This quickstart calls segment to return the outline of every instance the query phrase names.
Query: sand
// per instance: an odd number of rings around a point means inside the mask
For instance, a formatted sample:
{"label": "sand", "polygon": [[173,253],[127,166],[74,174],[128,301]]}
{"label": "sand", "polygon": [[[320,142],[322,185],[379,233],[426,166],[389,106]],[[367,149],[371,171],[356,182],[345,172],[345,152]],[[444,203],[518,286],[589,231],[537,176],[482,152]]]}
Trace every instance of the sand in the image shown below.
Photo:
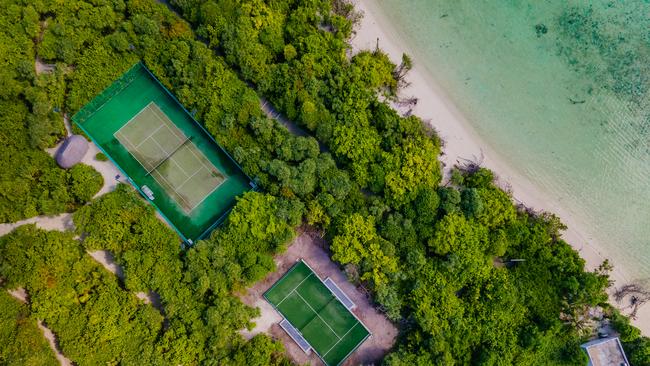
{"label": "sand", "polygon": [[[364,15],[351,41],[353,53],[365,49],[374,49],[378,43],[379,47],[388,54],[394,63],[399,64],[403,53],[410,54],[415,65],[406,77],[410,85],[402,91],[402,96],[415,96],[420,100],[413,109],[413,113],[421,118],[435,129],[443,141],[443,154],[441,158],[446,172],[457,163],[467,160],[482,161],[482,165],[494,171],[498,177],[499,185],[511,188],[515,200],[533,209],[548,211],[557,214],[569,228],[562,236],[585,259],[588,269],[593,269],[599,266],[607,256],[606,251],[596,245],[585,229],[586,225],[580,218],[570,214],[559,203],[549,199],[550,195],[543,191],[525,178],[505,162],[475,131],[453,102],[425,68],[418,64],[418,59],[397,30],[371,0],[360,0],[355,5],[356,9],[362,11]],[[646,305],[639,310],[637,319],[632,323],[641,329],[644,335],[650,335],[650,306]],[[625,263],[611,263],[615,266],[611,276],[615,286],[620,286],[630,281],[631,276],[625,273]]]}
{"label": "sand", "polygon": [[17,227],[28,224],[34,224],[41,229],[50,231],[54,230],[61,231],[67,231],[74,230],[74,226],[71,213],[64,213],[59,215],[49,216],[38,216],[12,223],[6,223],[0,224],[0,236],[5,235],[12,231]]}

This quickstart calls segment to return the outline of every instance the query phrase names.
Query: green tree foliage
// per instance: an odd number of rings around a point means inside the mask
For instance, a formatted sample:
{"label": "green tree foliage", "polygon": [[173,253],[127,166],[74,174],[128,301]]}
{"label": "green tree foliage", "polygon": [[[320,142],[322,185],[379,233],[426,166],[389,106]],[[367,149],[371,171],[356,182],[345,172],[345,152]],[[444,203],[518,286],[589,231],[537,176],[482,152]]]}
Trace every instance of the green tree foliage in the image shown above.
{"label": "green tree foliage", "polygon": [[[233,294],[235,284],[250,280],[244,274],[231,269],[236,265],[234,257],[221,257],[223,262],[218,262],[217,254],[205,254],[224,250],[215,240],[201,242],[187,252],[182,251],[177,235],[156,218],[154,211],[127,185],[120,185],[115,191],[103,196],[75,213],[76,233],[45,232],[32,226],[22,226],[0,239],[0,276],[6,279],[6,287],[23,287],[29,292],[31,316],[42,318],[57,336],[63,353],[79,365],[93,365],[110,363],[133,364],[230,364],[288,365],[282,345],[261,334],[248,343],[238,334],[238,330],[251,327],[250,318],[258,314],[257,310],[246,307]],[[234,209],[235,218],[255,214],[268,218],[276,217],[276,231],[249,227],[254,233],[247,238],[265,240],[281,247],[285,229],[301,215],[291,203],[276,201],[275,197],[253,193],[244,197]],[[109,250],[123,269],[123,277],[119,278],[107,271],[87,255],[86,250]],[[224,236],[246,235],[228,222],[215,236],[228,245],[236,243]],[[134,293],[153,291],[160,299],[160,309],[144,304]],[[79,234],[83,241],[73,240],[73,234]],[[3,346],[13,344],[0,337]]]}
{"label": "green tree foliage", "polygon": [[85,254],[70,233],[46,232],[29,225],[20,227],[0,240],[0,248],[3,254],[0,260],[0,275],[7,279],[7,286],[25,288],[30,296],[30,308],[33,316],[43,320],[56,335],[63,353],[78,364],[89,365],[111,363],[120,360],[126,363],[133,363],[146,358],[154,360],[159,358],[153,347],[154,341],[162,327],[162,316],[154,309],[141,303],[135,296],[121,289],[116,278]]}
{"label": "green tree foliage", "polygon": [[192,267],[192,273],[197,276],[197,282],[201,284],[200,293],[217,290],[216,286],[226,282],[230,287],[238,288],[244,285],[248,285],[262,278],[276,267],[272,255],[285,250],[285,246],[295,235],[293,228],[301,222],[304,210],[304,206],[300,201],[275,197],[270,195],[251,192],[238,199],[238,203],[229,215],[227,223],[212,234],[209,240],[199,242],[188,255],[188,265]]}
{"label": "green tree foliage", "polygon": [[364,274],[361,279],[368,282],[377,287],[381,287],[385,285],[388,279],[388,276],[397,270],[397,263],[393,257],[385,253],[385,248],[391,244],[377,234],[373,216],[365,218],[358,214],[354,214],[342,223],[342,227],[338,230],[339,234],[333,238],[331,249],[334,253],[332,258],[337,261],[343,264],[347,264],[360,265],[364,270]]}
{"label": "green tree foliage", "polygon": [[323,142],[350,173],[350,177],[360,186],[384,194],[391,203],[398,206],[413,201],[422,187],[435,187],[440,180],[440,170],[438,161],[439,141],[425,130],[421,120],[415,117],[402,118],[386,104],[378,101],[379,94],[392,99],[396,95],[398,82],[395,66],[382,51],[362,52],[349,59],[346,55],[347,48],[346,39],[351,35],[351,25],[346,17],[351,16],[351,10],[340,6],[338,14],[329,1],[291,2],[272,6],[262,1],[246,1],[235,7],[226,2],[211,1],[200,5],[194,1],[171,1],[195,25],[199,34],[207,39],[210,46],[225,54],[225,60],[237,70],[242,78],[253,83],[258,91],[265,96],[288,117],[305,127]]}
{"label": "green tree foliage", "polygon": [[11,297],[4,288],[0,287],[0,364],[11,366],[28,365],[46,365],[57,366],[58,362],[42,334],[41,330],[37,327],[36,320],[30,316],[28,306]]}
{"label": "green tree foliage", "polygon": [[73,210],[88,201],[99,189],[102,183],[101,176],[90,167],[80,166],[68,171],[58,168],[52,158],[42,149],[54,146],[65,134],[62,115],[66,85],[65,67],[57,65],[52,72],[37,75],[35,71],[35,45],[33,41],[40,31],[39,8],[21,1],[4,5],[0,10],[0,69],[0,78],[3,86],[0,92],[0,124],[2,131],[0,138],[3,147],[0,152],[0,162],[3,167],[0,177],[0,222],[11,222],[42,214],[50,215]]}
{"label": "green tree foliage", "polygon": [[[171,1],[213,48],[225,55],[226,62],[288,118],[299,123],[331,151],[333,159],[355,185],[365,190],[358,200],[354,185],[348,192],[347,206],[339,207],[332,194],[310,190],[319,184],[305,178],[301,187],[292,182],[298,180],[300,168],[280,157],[268,161],[265,171],[283,184],[270,192],[307,200],[308,222],[329,227],[333,257],[373,289],[375,296],[392,319],[403,319],[408,325],[395,353],[387,357],[387,364],[582,364],[585,359],[578,346],[582,337],[575,327],[562,323],[559,315],[576,313],[585,307],[605,302],[606,278],[597,273],[588,273],[576,253],[558,237],[562,224],[548,215],[537,217],[516,210],[508,194],[493,185],[493,175],[487,168],[464,174],[457,170],[451,187],[440,187],[439,144],[417,117],[401,117],[379,98],[394,98],[412,62],[407,56],[396,68],[381,50],[359,53],[349,58],[346,51],[354,17],[340,2],[318,1],[269,3],[251,0],[238,7],[224,1]],[[494,256],[527,260],[518,266],[494,267]],[[278,136],[265,131],[267,142]],[[330,179],[318,176],[317,182]]]}
{"label": "green tree foliage", "polygon": [[[176,234],[157,219],[151,206],[147,205],[127,186],[121,184],[116,190],[78,211],[74,217],[79,233],[85,236],[83,244],[89,250],[102,249],[111,251],[124,270],[124,284],[128,290],[142,292],[153,291],[160,295],[165,317],[169,327],[157,344],[158,349],[166,349],[165,356],[169,363],[191,363],[213,359],[239,359],[249,352],[251,346],[244,343],[235,332],[250,326],[249,319],[257,313],[244,305],[230,293],[242,283],[251,281],[250,276],[263,276],[274,266],[271,254],[293,236],[290,223],[302,214],[288,202],[277,202],[275,197],[254,193],[246,194],[234,208],[227,223],[208,240],[199,242],[184,255]],[[260,347],[256,360],[276,360],[280,365],[283,359],[277,355],[282,350],[279,345],[264,337],[255,341]],[[252,264],[245,251],[236,251],[237,246],[249,245],[249,253],[255,254],[264,247],[268,255],[256,255]],[[270,222],[269,228],[261,225]]]}

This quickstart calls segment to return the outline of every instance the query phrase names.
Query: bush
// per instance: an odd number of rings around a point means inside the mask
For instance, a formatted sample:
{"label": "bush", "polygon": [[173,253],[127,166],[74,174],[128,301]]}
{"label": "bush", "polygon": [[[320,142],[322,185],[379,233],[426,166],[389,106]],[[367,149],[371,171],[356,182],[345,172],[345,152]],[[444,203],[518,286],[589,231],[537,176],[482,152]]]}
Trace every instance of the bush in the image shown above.
{"label": "bush", "polygon": [[100,152],[95,155],[95,159],[98,161],[104,162],[109,160],[107,156],[103,153]]}

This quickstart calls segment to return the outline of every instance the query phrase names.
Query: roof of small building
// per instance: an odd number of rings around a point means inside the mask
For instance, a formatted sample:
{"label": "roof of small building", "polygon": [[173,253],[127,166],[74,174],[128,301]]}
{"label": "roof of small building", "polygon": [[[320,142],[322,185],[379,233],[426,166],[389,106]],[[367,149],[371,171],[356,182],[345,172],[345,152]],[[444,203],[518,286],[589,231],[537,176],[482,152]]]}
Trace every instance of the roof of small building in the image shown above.
{"label": "roof of small building", "polygon": [[63,168],[70,168],[82,160],[88,150],[88,142],[82,135],[72,135],[66,139],[59,149],[56,156],[56,160],[59,166]]}
{"label": "roof of small building", "polygon": [[621,344],[618,337],[598,339],[584,344],[581,347],[585,349],[589,357],[589,366],[628,366],[629,364]]}

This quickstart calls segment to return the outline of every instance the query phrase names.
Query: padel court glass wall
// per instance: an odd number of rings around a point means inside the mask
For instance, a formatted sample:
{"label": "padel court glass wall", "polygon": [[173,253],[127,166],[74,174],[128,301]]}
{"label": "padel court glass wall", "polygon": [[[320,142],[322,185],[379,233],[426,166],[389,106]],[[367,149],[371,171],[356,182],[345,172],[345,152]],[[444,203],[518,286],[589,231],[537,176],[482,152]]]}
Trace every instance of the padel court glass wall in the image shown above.
{"label": "padel court glass wall", "polygon": [[139,62],[71,118],[86,133],[148,199],[185,240],[197,240],[209,232],[223,217],[235,202],[235,197],[251,188],[250,180],[232,159],[193,118],[163,85]]}

